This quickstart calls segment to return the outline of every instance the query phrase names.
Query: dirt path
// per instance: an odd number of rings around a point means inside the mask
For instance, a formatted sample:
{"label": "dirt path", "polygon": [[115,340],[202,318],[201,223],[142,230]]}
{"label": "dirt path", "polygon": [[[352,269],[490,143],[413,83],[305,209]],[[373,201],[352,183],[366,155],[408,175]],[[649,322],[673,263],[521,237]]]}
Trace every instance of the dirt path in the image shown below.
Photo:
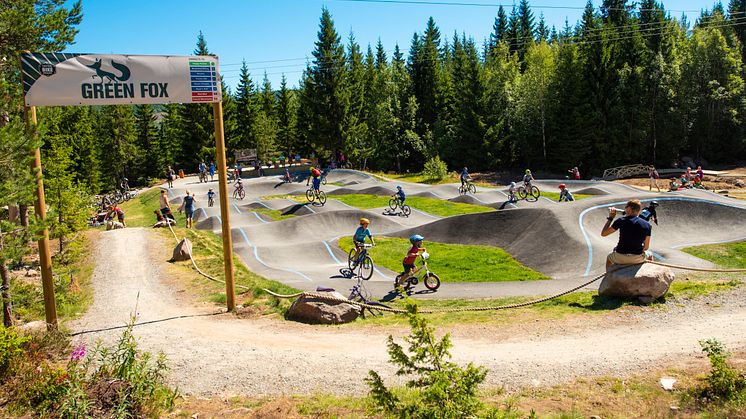
{"label": "dirt path", "polygon": [[[304,325],[274,320],[250,320],[222,315],[179,319],[136,327],[135,333],[144,349],[154,352],[163,350],[171,364],[170,381],[184,393],[194,395],[285,395],[319,393],[364,394],[367,390],[362,380],[372,368],[390,378],[394,370],[387,362],[386,333]],[[575,328],[568,331],[545,331],[508,338],[498,331],[471,326],[454,335],[454,360],[462,364],[471,361],[489,368],[488,386],[549,385],[569,381],[578,376],[607,375],[624,376],[697,354],[699,339],[717,337],[734,350],[746,346],[746,292],[738,291],[728,294],[713,305],[677,306],[637,314],[632,321],[620,326]],[[171,242],[164,242],[150,230],[130,228],[102,233],[96,249],[98,262],[94,273],[95,301],[90,311],[81,319],[67,326],[76,331],[122,325],[136,312],[140,322],[180,315],[206,313],[213,308],[202,308],[180,301],[167,273]],[[97,339],[111,343],[122,331],[110,331],[82,335],[74,339],[90,343]]]}

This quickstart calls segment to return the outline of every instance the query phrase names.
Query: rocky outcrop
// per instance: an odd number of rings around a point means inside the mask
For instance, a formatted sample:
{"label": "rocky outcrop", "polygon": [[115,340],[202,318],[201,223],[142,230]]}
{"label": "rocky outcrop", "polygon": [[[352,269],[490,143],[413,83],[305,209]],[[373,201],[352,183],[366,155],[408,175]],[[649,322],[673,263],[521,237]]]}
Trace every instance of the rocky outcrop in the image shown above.
{"label": "rocky outcrop", "polygon": [[627,266],[613,265],[609,270],[599,286],[599,295],[602,296],[628,298],[636,298],[645,303],[651,302],[665,295],[674,279],[675,275],[669,268],[647,263],[640,265],[631,265]]}
{"label": "rocky outcrop", "polygon": [[187,238],[183,238],[178,244],[173,251],[173,255],[172,260],[175,261],[185,261],[189,260],[192,253],[192,244]]}
{"label": "rocky outcrop", "polygon": [[[339,324],[352,322],[359,316],[360,312],[359,308],[354,305],[342,302],[329,301],[322,299],[311,297],[302,296],[295,300],[288,312],[288,318],[306,323],[319,324]],[[334,291],[320,293],[336,298],[347,299],[336,291]]]}

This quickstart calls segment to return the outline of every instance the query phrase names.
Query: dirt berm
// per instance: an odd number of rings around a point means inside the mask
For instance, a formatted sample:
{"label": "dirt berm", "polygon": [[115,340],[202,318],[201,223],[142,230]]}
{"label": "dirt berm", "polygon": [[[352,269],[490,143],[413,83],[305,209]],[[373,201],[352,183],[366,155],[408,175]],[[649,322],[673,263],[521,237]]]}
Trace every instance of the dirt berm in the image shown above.
{"label": "dirt berm", "polygon": [[549,275],[565,272],[569,266],[577,266],[585,261],[580,258],[585,255],[585,245],[579,240],[569,235],[551,210],[539,208],[527,208],[508,211],[498,211],[463,215],[436,221],[422,226],[400,231],[392,234],[397,237],[407,237],[416,233],[425,236],[425,248],[428,240],[454,244],[484,245],[502,247],[523,264]]}

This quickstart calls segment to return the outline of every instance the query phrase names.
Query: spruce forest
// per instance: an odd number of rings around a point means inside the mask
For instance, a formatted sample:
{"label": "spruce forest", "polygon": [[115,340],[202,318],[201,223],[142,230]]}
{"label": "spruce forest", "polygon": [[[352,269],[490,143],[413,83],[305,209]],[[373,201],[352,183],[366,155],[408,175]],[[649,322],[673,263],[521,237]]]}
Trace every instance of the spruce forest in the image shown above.
{"label": "spruce forest", "polygon": [[[693,22],[672,15],[656,0],[606,0],[596,9],[589,1],[580,22],[549,28],[541,15],[537,17],[526,0],[509,10],[499,7],[489,39],[475,40],[465,33],[443,34],[432,17],[406,46],[360,45],[352,34],[340,35],[328,10],[322,8],[317,39],[296,89],[283,78],[281,86],[272,86],[267,78],[250,74],[244,62],[235,92],[223,85],[225,130],[229,162],[236,149],[256,148],[262,160],[297,154],[319,156],[323,163],[337,150],[343,150],[353,166],[386,171],[419,171],[430,159],[441,158],[451,171],[467,166],[473,171],[529,168],[555,172],[579,165],[584,176],[599,176],[606,167],[648,162],[667,167],[684,155],[720,164],[746,158],[745,124],[744,59],[746,52],[746,0],[732,0],[727,8],[718,2]],[[39,109],[47,174],[66,189],[71,185],[95,193],[113,189],[120,178],[126,175],[134,186],[163,176],[165,165],[195,173],[199,161],[214,161],[212,107],[198,104],[46,108]],[[211,54],[206,37],[200,33],[194,55]],[[6,72],[5,83],[17,77]]]}

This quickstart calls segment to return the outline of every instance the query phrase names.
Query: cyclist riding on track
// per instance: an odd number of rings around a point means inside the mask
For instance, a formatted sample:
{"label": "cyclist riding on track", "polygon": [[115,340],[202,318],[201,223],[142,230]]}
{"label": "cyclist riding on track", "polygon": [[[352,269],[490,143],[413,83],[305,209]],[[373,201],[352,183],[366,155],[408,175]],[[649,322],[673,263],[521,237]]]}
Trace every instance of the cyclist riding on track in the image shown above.
{"label": "cyclist riding on track", "polygon": [[396,189],[398,191],[391,196],[399,200],[399,206],[403,206],[406,199],[406,197],[405,193],[400,185],[397,185]]}
{"label": "cyclist riding on track", "polygon": [[366,218],[361,218],[359,221],[360,225],[355,232],[353,236],[353,242],[355,246],[356,250],[354,260],[358,260],[357,259],[365,241],[366,237],[370,238],[371,244],[375,244],[370,231],[368,227],[370,223],[370,220]]}
{"label": "cyclist riding on track", "polygon": [[512,181],[509,185],[508,190],[508,202],[513,203],[517,202],[516,194],[515,194],[517,187],[516,183]]}
{"label": "cyclist riding on track", "polygon": [[531,173],[531,169],[525,169],[525,174],[523,178],[523,181],[526,187],[529,191],[532,185],[532,182],[534,179]]}
{"label": "cyclist riding on track", "polygon": [[468,182],[472,180],[468,172],[468,171],[467,167],[464,167],[460,175],[461,186],[464,187],[467,183]]}
{"label": "cyclist riding on track", "polygon": [[409,241],[413,245],[408,251],[402,262],[404,270],[395,282],[394,286],[395,288],[405,283],[405,281],[411,271],[415,269],[415,261],[420,254],[426,250],[426,249],[422,247],[424,237],[418,234],[410,236]]}

